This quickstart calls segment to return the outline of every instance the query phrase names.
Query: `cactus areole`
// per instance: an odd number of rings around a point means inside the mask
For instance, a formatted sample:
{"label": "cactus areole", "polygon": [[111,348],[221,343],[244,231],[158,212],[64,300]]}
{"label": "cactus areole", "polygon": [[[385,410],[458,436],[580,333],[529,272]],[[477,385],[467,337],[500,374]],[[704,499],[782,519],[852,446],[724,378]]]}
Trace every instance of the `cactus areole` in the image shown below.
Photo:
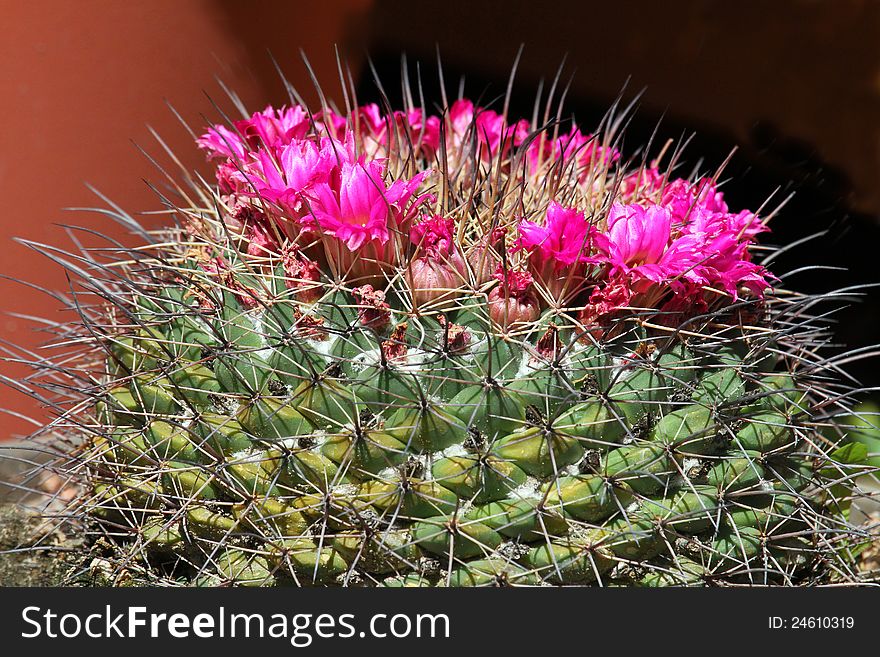
{"label": "cactus areole", "polygon": [[196,141],[214,166],[213,181],[185,172],[162,193],[173,220],[159,232],[140,231],[142,246],[55,257],[83,279],[76,297],[81,320],[65,328],[64,343],[77,347],[50,375],[73,377],[53,430],[70,436],[72,472],[82,491],[71,507],[88,536],[86,566],[98,555],[109,575],[146,583],[192,585],[344,585],[377,586],[810,584],[854,580],[846,515],[854,466],[834,457],[840,442],[821,433],[839,391],[813,353],[827,334],[807,317],[813,298],[782,291],[754,250],[767,218],[727,206],[715,176],[682,178],[676,172],[677,151],[650,162],[619,152],[618,117],[610,116],[594,135],[583,131],[550,101],[540,102],[531,122],[461,99],[431,110],[411,102],[395,112],[370,104],[345,111],[291,104],[209,127]]}

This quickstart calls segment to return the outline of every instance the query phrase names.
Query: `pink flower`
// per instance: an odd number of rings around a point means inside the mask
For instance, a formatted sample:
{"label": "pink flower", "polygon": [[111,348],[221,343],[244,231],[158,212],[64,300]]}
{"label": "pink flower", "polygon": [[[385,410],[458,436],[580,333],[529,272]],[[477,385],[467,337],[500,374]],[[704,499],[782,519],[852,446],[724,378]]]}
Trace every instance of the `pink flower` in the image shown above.
{"label": "pink flower", "polygon": [[453,149],[459,149],[469,139],[475,137],[480,148],[481,159],[488,162],[499,155],[504,156],[510,147],[519,145],[528,137],[529,125],[527,121],[521,120],[513,125],[509,125],[506,117],[492,110],[475,107],[469,99],[460,99],[455,101],[449,111]]}
{"label": "pink flower", "polygon": [[666,283],[676,287],[679,276],[698,284],[704,282],[695,267],[703,258],[701,241],[690,236],[674,239],[672,232],[672,215],[666,207],[652,204],[646,208],[637,204],[613,204],[607,219],[607,233],[597,235],[596,242],[600,252],[599,261],[604,260],[610,267],[609,276],[626,276],[633,282],[634,290],[642,290],[646,285],[638,285],[638,281],[649,281],[655,283]]}
{"label": "pink flower", "polygon": [[550,265],[555,271],[582,261],[587,263],[589,250],[596,231],[582,211],[565,208],[554,201],[548,207],[543,225],[530,221],[521,221],[518,226],[519,234],[517,248],[529,250],[530,263],[534,263],[534,269],[539,271]]}
{"label": "pink flower", "polygon": [[660,203],[670,210],[674,223],[679,225],[683,233],[702,235],[707,239],[725,232],[731,232],[736,235],[738,240],[753,241],[755,237],[766,229],[760,220],[751,212],[730,213],[722,194],[709,178],[694,182],[682,179],[672,181],[663,188]]}
{"label": "pink flower", "polygon": [[449,110],[449,118],[451,125],[451,135],[457,139],[457,143],[463,143],[468,132],[473,127],[475,113],[472,101],[465,99],[458,99],[453,104]]}
{"label": "pink flower", "polygon": [[374,136],[378,136],[385,133],[387,129],[387,121],[377,103],[372,103],[362,106],[358,110],[358,117],[362,123],[362,127],[370,134]]}
{"label": "pink flower", "polygon": [[709,287],[720,288],[736,300],[740,286],[759,296],[768,286],[765,269],[750,262],[748,231],[742,229],[728,213],[724,213],[717,197],[703,207],[696,205],[690,223],[673,225],[673,211],[668,206],[651,204],[647,208],[636,204],[627,205],[615,204],[609,213],[607,233],[598,236],[596,241],[605,260],[610,265],[610,276],[626,275],[632,282],[634,291],[645,292],[647,286],[639,281],[666,285],[677,294]]}
{"label": "pink flower", "polygon": [[635,204],[631,205],[613,204],[607,219],[607,232],[600,242],[608,257],[610,263],[615,270],[629,271],[644,265],[653,265],[660,261],[670,241],[672,220],[669,210],[661,206],[652,205],[647,208]]}
{"label": "pink flower", "polygon": [[454,219],[435,216],[412,225],[410,232],[410,239],[418,253],[434,258],[447,258],[456,254],[458,250],[455,241],[455,224]]}
{"label": "pink flower", "polygon": [[253,150],[261,148],[267,148],[273,150],[283,147],[295,139],[302,139],[310,128],[308,114],[301,106],[296,105],[289,108],[282,107],[277,110],[269,106],[261,112],[255,113],[248,119],[236,121],[235,126]]}
{"label": "pink flower", "polygon": [[595,164],[607,166],[617,161],[620,157],[620,153],[615,148],[603,146],[595,135],[581,133],[577,126],[573,126],[569,134],[559,137],[555,145],[555,149],[558,158],[573,158],[578,164],[580,168]]}
{"label": "pink flower", "polygon": [[323,245],[325,253],[336,274],[355,279],[360,278],[375,282],[389,267],[396,265],[404,254],[404,242],[411,223],[428,194],[416,196],[416,191],[431,171],[424,171],[409,179],[399,179],[387,186],[383,178],[384,169],[380,161],[342,162],[341,167],[333,172],[328,181],[315,184],[310,194],[308,219],[313,223],[312,229]]}
{"label": "pink flower", "polygon": [[232,130],[220,124],[212,126],[197,140],[197,144],[209,152],[209,157],[224,157],[240,163],[246,160],[247,152],[265,148],[273,152],[296,139],[304,137],[309,128],[308,116],[304,109],[298,105],[290,108],[281,108],[276,110],[270,106],[246,119],[235,121]]}
{"label": "pink flower", "polygon": [[317,128],[320,133],[337,139],[342,137],[346,133],[347,121],[346,117],[340,115],[330,109],[324,109],[315,113],[313,117]]}
{"label": "pink flower", "polygon": [[421,151],[424,157],[429,158],[433,156],[439,149],[440,128],[440,118],[432,115],[424,118],[421,109],[413,108],[406,113],[406,119],[410,132],[409,136],[412,143],[417,149]]}
{"label": "pink flower", "polygon": [[197,139],[197,145],[207,151],[210,159],[222,157],[240,162],[244,160],[248,149],[241,136],[222,125],[215,125],[207,130],[207,132]]}
{"label": "pink flower", "polygon": [[384,244],[388,241],[392,231],[400,231],[408,226],[415,213],[415,207],[422,197],[410,204],[415,192],[430,172],[423,172],[408,180],[397,180],[387,187],[383,179],[383,168],[377,161],[365,163],[342,162],[338,186],[323,182],[315,185],[311,211],[321,231],[338,239],[351,251],[359,249],[365,242],[374,241]]}
{"label": "pink flower", "polygon": [[660,202],[671,210],[676,220],[685,223],[690,210],[697,208],[706,213],[728,213],[728,208],[723,199],[723,195],[710,180],[704,179],[694,183],[684,179],[677,179],[670,182],[663,189],[662,198]]}
{"label": "pink flower", "polygon": [[622,178],[619,190],[619,197],[630,202],[634,202],[655,197],[663,190],[666,179],[666,175],[657,168],[656,163],[649,166],[641,167],[636,171],[626,175]]}
{"label": "pink flower", "polygon": [[404,149],[412,148],[415,156],[432,157],[439,147],[439,118],[433,115],[424,120],[422,111],[416,107],[405,112],[396,111],[390,116],[384,114],[376,104],[370,104],[359,108],[360,131],[365,153],[369,158],[386,156],[386,150],[394,144],[398,144]]}
{"label": "pink flower", "polygon": [[[452,218],[434,216],[415,222],[430,195],[419,192],[430,173],[423,164],[440,150],[441,120],[414,107],[392,112],[370,103],[346,117],[326,108],[311,116],[300,106],[265,109],[228,127],[215,124],[197,142],[217,164],[216,173],[225,210],[223,219],[245,257],[258,258],[279,254],[298,299],[313,298],[321,275],[315,257],[350,285],[385,285],[394,268],[404,264],[415,307],[448,303],[465,283],[488,291],[492,319],[501,326],[537,319],[541,309],[538,293],[554,307],[583,301],[585,284],[591,288],[581,315],[586,324],[598,327],[627,308],[652,309],[678,319],[715,307],[721,298],[762,297],[773,277],[752,259],[749,249],[765,226],[752,211],[731,212],[713,180],[672,179],[654,163],[629,174],[611,173],[609,188],[619,192],[600,231],[583,211],[550,202],[545,216],[519,220],[513,248],[526,262],[525,272],[506,269],[504,228],[466,225],[458,232]],[[579,184],[608,169],[621,155],[575,125],[555,139],[543,134],[531,139],[528,121],[512,122],[504,115],[462,99],[455,101],[444,118],[444,138],[450,170],[468,179],[467,158],[478,159],[480,167],[499,166],[508,192],[521,185],[528,208],[550,169],[576,173]],[[234,287],[229,266],[218,261],[211,264],[213,275],[226,279],[244,304],[253,306],[259,298],[244,286]],[[360,287],[372,309],[380,310],[383,302],[374,288]],[[602,207],[602,186],[585,190],[591,206]],[[509,157],[515,148],[524,149],[524,163]],[[401,167],[420,173],[400,179]],[[460,232],[469,236],[465,244],[457,242]],[[493,269],[500,284],[490,287]],[[509,216],[502,215],[499,223],[509,226]],[[524,180],[515,167],[526,167]]]}
{"label": "pink flower", "polygon": [[707,286],[719,287],[729,294],[734,300],[738,298],[740,287],[760,297],[770,285],[767,280],[768,274],[764,268],[750,261],[747,242],[738,240],[733,232],[719,235],[706,244],[705,256],[698,269]]}
{"label": "pink flower", "polygon": [[515,249],[528,250],[528,266],[531,273],[550,293],[554,298],[561,302],[577,293],[584,279],[585,265],[593,261],[589,254],[597,232],[581,210],[567,209],[555,202],[550,202],[543,225],[530,221],[521,221],[518,226],[519,236]]}
{"label": "pink flower", "polygon": [[358,108],[358,122],[359,133],[363,146],[363,152],[370,158],[385,156],[389,140],[389,119],[382,112],[377,104],[372,103]]}
{"label": "pink flower", "polygon": [[683,233],[697,235],[707,239],[726,233],[734,235],[736,239],[748,242],[753,242],[759,233],[765,232],[766,228],[756,215],[748,211],[744,211],[734,214],[726,212],[713,212],[702,205],[698,204],[691,206],[684,214],[681,229]]}
{"label": "pink flower", "polygon": [[662,203],[669,208],[681,234],[678,241],[692,244],[697,256],[690,259],[694,262],[692,271],[685,274],[692,282],[723,289],[736,300],[740,286],[759,297],[768,286],[766,270],[751,262],[748,246],[766,228],[756,215],[747,211],[730,213],[721,193],[710,180],[704,179],[694,183],[683,180],[675,180],[668,185],[663,194]]}
{"label": "pink flower", "polygon": [[246,169],[242,178],[241,193],[259,197],[279,206],[290,214],[292,218],[298,218],[302,213],[304,193],[309,192],[316,183],[326,181],[336,164],[335,151],[328,143],[321,150],[313,141],[297,140],[282,147],[276,158],[263,148],[257,152],[255,161]]}
{"label": "pink flower", "polygon": [[621,153],[610,147],[602,146],[595,135],[581,133],[577,126],[573,125],[569,133],[551,140],[546,134],[539,135],[529,144],[526,154],[526,160],[532,174],[541,170],[541,165],[549,161],[567,164],[572,161],[577,170],[578,179],[582,182],[588,178],[591,170],[595,167],[602,166],[606,167],[619,159]]}

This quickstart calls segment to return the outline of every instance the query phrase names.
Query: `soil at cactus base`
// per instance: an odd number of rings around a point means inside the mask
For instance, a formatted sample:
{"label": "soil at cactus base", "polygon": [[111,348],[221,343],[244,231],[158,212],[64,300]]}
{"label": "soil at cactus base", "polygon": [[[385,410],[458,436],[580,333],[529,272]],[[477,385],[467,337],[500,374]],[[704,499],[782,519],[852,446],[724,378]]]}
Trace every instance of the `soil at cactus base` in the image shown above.
{"label": "soil at cactus base", "polygon": [[80,539],[58,531],[47,531],[46,521],[37,513],[12,504],[1,504],[0,509],[0,586],[53,586],[60,585],[72,564],[65,555],[82,544]]}

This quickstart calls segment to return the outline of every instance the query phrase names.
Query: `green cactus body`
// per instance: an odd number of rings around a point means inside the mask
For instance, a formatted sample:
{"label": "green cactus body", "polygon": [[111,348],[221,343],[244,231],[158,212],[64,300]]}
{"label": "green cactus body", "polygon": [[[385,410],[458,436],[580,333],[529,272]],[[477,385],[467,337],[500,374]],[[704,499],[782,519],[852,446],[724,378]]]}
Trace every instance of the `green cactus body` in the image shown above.
{"label": "green cactus body", "polygon": [[[337,138],[322,117],[277,131],[288,141],[270,156],[242,129],[242,167],[223,159],[221,187],[198,191],[199,207],[180,207],[181,225],[129,259],[105,268],[127,278],[100,298],[109,308],[80,341],[92,347],[87,380],[99,382],[73,405],[70,426],[82,429],[77,454],[84,492],[77,506],[89,521],[104,523],[118,564],[136,564],[173,583],[262,585],[467,586],[753,583],[829,578],[847,568],[826,566],[843,559],[846,522],[831,497],[850,498],[857,464],[829,461],[841,438],[827,438],[822,385],[811,386],[806,349],[794,355],[786,297],[766,288],[767,273],[747,256],[755,232],[742,225],[733,235],[740,279],[713,279],[733,255],[667,272],[688,218],[627,225],[648,235],[629,252],[614,224],[669,214],[662,192],[613,162],[528,159],[520,143],[492,145],[493,153],[468,150],[483,134],[458,135],[448,122],[444,150],[423,151],[428,134]],[[299,191],[284,170],[281,192],[257,175],[261,166],[293,157],[289,142],[318,158],[335,153]],[[692,181],[677,181],[692,203],[708,203]],[[704,217],[732,222],[745,217],[715,208]],[[343,177],[361,195],[341,203]],[[254,188],[241,186],[241,168],[260,179]]]}
{"label": "green cactus body", "polygon": [[[763,533],[797,526],[798,493],[780,494],[770,507],[755,506],[774,484],[781,489],[817,474],[795,451],[798,430],[777,403],[768,403],[765,380],[750,381],[681,343],[666,343],[677,354],[667,373],[659,362],[615,383],[611,363],[591,377],[592,391],[554,398],[552,405],[537,397],[541,391],[560,393],[555,378],[527,369],[505,381],[463,376],[452,390],[424,383],[438,376],[438,367],[415,368],[401,378],[372,370],[351,379],[341,361],[334,372],[334,358],[358,362],[358,349],[374,349],[349,339],[341,353],[314,353],[306,362],[324,364],[320,373],[301,366],[266,369],[268,376],[255,374],[264,364],[293,359],[262,347],[262,340],[240,338],[222,362],[186,366],[187,386],[181,377],[141,376],[109,390],[105,403],[116,426],[111,451],[98,454],[120,472],[119,480],[102,494],[104,508],[148,509],[164,500],[184,510],[183,532],[151,515],[142,532],[147,551],[197,553],[213,540],[231,547],[205,566],[216,577],[247,585],[289,582],[327,584],[357,579],[387,586],[585,584],[609,580],[616,564],[641,564],[641,586],[697,585],[715,573],[732,574],[765,555]],[[132,367],[147,362],[131,356],[144,351],[161,370],[163,359],[146,341],[173,340],[156,327],[148,336],[129,338],[119,359]],[[676,552],[676,535],[704,546],[699,554]],[[464,363],[477,363],[485,354],[464,350],[456,356]],[[693,390],[689,404],[672,398],[676,387]],[[763,399],[757,412],[743,402],[754,391]],[[263,352],[255,366],[244,362],[258,345]],[[260,325],[259,311],[234,326]],[[218,334],[232,312],[219,312],[216,319]],[[425,562],[442,563],[441,572],[424,572]],[[232,546],[248,543],[252,552]]]}

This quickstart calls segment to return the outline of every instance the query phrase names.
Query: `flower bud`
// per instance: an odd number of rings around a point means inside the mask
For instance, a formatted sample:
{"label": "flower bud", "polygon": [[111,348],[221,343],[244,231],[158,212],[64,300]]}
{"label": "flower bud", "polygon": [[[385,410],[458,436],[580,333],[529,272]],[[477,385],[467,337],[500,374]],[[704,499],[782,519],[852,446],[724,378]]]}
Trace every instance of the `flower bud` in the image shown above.
{"label": "flower bud", "polygon": [[448,304],[457,297],[462,278],[461,274],[455,269],[451,263],[429,258],[417,258],[410,265],[411,288],[414,306],[418,308],[427,307],[436,307]]}
{"label": "flower bud", "polygon": [[496,228],[487,235],[467,253],[467,260],[473,273],[475,286],[480,286],[492,279],[493,273],[501,263],[495,251],[499,251],[503,247],[505,232],[505,228]]}
{"label": "flower bud", "polygon": [[532,278],[530,274],[521,272],[504,272],[500,267],[494,276],[502,283],[489,293],[489,315],[493,322],[505,328],[518,324],[523,324],[536,321],[540,315],[540,306],[539,301],[534,291]]}

